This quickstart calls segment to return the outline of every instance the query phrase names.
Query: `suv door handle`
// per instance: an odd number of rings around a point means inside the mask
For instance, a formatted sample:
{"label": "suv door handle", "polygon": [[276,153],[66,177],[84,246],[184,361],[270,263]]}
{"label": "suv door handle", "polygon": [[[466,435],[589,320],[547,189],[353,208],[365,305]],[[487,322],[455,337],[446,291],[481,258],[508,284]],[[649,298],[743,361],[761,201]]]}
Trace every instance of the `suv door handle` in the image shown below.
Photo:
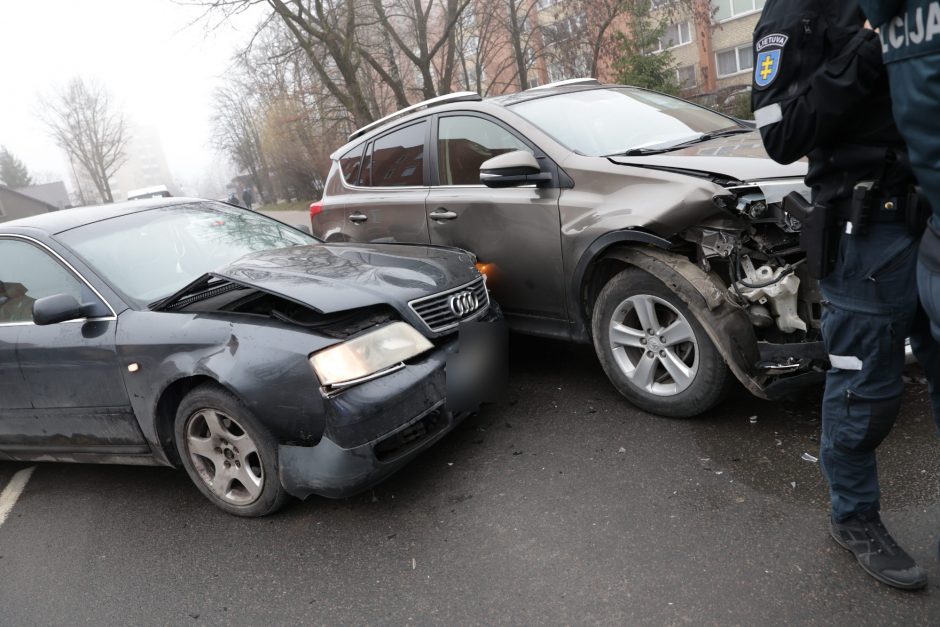
{"label": "suv door handle", "polygon": [[362,223],[368,220],[368,216],[362,213],[357,212],[349,215],[348,219],[352,222],[358,224]]}
{"label": "suv door handle", "polygon": [[446,221],[453,220],[458,218],[458,214],[454,212],[449,211],[442,207],[439,207],[434,211],[429,214],[429,216],[432,220],[441,221]]}

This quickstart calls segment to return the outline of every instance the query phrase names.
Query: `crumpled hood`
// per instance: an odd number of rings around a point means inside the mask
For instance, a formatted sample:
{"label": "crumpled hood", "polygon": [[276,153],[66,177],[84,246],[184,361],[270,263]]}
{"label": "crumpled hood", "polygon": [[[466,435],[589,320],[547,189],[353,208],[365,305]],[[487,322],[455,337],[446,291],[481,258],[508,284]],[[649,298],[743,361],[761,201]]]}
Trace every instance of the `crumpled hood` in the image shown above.
{"label": "crumpled hood", "polygon": [[615,163],[627,165],[653,166],[691,170],[716,174],[742,181],[751,181],[770,178],[793,177],[805,177],[808,162],[804,159],[788,165],[782,165],[772,160],[765,151],[759,132],[754,131],[710,140],[681,149],[658,155],[619,157],[609,157]]}
{"label": "crumpled hood", "polygon": [[250,254],[211,274],[244,285],[260,289],[306,305],[324,313],[328,313],[381,304],[390,304],[407,317],[411,317],[407,303],[412,300],[462,285],[480,277],[469,254],[455,249],[404,244],[314,244],[273,250]]}

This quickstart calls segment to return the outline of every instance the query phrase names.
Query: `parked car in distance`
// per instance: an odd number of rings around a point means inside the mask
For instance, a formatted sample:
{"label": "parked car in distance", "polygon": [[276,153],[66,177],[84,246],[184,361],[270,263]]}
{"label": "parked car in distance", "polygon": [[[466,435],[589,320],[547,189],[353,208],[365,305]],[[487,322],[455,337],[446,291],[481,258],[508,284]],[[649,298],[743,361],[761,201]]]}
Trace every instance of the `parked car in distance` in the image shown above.
{"label": "parked car in distance", "polygon": [[340,497],[360,491],[385,478],[449,432],[473,407],[454,411],[446,395],[445,363],[456,352],[460,322],[491,319],[493,315],[485,283],[468,253],[440,247],[379,244],[326,244],[266,216],[219,202],[177,198],[133,202],[45,214],[0,224],[0,460],[182,465],[202,493],[227,513],[256,517],[278,509],[290,495]]}
{"label": "parked car in distance", "polygon": [[424,102],[356,131],[334,155],[323,198],[311,207],[312,232],[327,241],[426,243],[457,246],[475,253],[489,279],[488,283],[511,328],[529,334],[592,343],[607,375],[621,393],[640,408],[665,416],[685,417],[700,414],[719,402],[736,378],[754,395],[774,399],[821,380],[829,362],[820,337],[821,300],[817,282],[806,275],[798,242],[800,223],[782,208],[782,198],[792,191],[810,195],[803,182],[807,164],[780,165],[769,159],[753,126],[688,102],[652,91],[582,79],[487,99],[466,91]]}
{"label": "parked car in distance", "polygon": [[153,186],[130,190],[128,191],[127,200],[139,200],[151,198],[164,198],[172,196],[166,185],[161,184]]}

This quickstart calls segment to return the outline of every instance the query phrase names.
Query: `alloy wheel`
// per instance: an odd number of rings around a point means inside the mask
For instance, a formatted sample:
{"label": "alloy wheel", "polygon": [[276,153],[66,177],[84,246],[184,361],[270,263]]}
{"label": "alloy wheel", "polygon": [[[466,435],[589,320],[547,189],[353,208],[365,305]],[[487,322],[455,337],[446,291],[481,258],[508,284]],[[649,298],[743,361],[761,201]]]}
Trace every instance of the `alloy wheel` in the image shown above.
{"label": "alloy wheel", "polygon": [[258,499],[264,486],[264,471],[257,445],[239,423],[229,415],[211,408],[204,408],[193,413],[187,421],[185,430],[187,451],[197,473],[214,495],[225,502],[237,505],[247,505]]}
{"label": "alloy wheel", "polygon": [[615,362],[629,381],[638,388],[656,396],[670,396],[680,393],[692,384],[698,371],[699,359],[698,345],[692,326],[679,310],[664,299],[650,295],[640,294],[629,297],[618,306],[611,317],[608,336]]}

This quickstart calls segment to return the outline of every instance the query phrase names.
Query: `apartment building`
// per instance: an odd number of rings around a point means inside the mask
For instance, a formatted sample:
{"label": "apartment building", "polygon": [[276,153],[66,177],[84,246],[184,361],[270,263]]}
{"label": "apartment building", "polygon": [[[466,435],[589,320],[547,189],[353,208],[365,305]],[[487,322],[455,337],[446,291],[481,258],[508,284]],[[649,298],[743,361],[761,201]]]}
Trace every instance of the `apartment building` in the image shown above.
{"label": "apartment building", "polygon": [[[677,78],[687,96],[737,90],[750,85],[753,60],[752,35],[766,0],[693,0],[691,6],[672,0],[654,0],[654,17],[666,20],[668,25],[657,45],[648,52],[655,55],[668,49],[676,62]],[[594,35],[599,31],[589,23],[604,16],[590,13],[601,5],[577,0],[531,0],[534,14],[540,29],[540,37],[532,39],[542,45],[531,53],[534,60],[531,83],[538,84],[586,75],[584,69],[590,67],[590,42],[578,41],[577,36]],[[616,78],[613,65],[618,51],[612,36],[617,32],[630,33],[630,25],[625,16],[621,16],[604,34],[607,41],[599,42],[600,55],[597,74],[602,81],[612,81]]]}

